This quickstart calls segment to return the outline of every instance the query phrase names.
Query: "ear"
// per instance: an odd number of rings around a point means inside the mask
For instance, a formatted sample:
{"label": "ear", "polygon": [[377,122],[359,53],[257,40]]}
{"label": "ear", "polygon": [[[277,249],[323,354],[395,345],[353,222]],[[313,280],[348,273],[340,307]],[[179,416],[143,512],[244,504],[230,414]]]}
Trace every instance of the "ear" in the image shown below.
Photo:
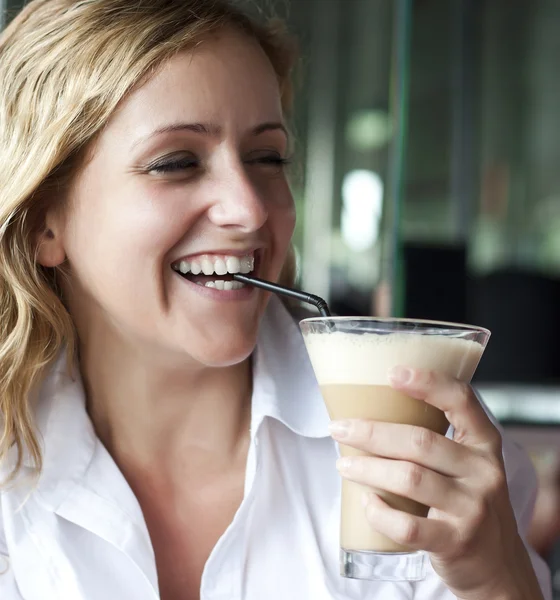
{"label": "ear", "polygon": [[54,215],[49,212],[41,229],[37,234],[37,259],[40,265],[47,267],[55,267],[63,263],[66,258],[66,254],[62,238],[63,230],[63,223],[60,215]]}

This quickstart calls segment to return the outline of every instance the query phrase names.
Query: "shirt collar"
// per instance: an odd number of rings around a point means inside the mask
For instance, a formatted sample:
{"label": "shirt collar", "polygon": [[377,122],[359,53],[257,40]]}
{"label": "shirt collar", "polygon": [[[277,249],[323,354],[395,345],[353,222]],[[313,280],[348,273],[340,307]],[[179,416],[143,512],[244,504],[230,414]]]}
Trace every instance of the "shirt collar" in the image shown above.
{"label": "shirt collar", "polygon": [[263,319],[254,358],[254,386],[252,412],[253,430],[258,422],[264,417],[268,416],[276,419],[299,435],[315,438],[329,437],[328,428],[329,418],[297,322],[279,299],[273,295]]}
{"label": "shirt collar", "polygon": [[[35,413],[35,419],[41,445],[43,460],[43,466],[37,487],[40,497],[55,510],[70,491],[75,483],[82,480],[92,460],[98,440],[91,421],[86,410],[86,398],[81,377],[76,367],[67,358],[66,351],[62,351],[42,383],[38,397]],[[25,465],[29,466],[29,459],[25,458]]]}

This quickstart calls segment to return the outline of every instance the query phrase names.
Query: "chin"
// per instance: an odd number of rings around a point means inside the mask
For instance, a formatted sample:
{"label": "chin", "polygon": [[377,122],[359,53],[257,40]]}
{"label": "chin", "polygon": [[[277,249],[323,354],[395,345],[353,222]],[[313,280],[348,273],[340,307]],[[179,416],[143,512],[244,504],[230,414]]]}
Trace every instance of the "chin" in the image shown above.
{"label": "chin", "polygon": [[234,348],[231,347],[227,348],[222,345],[222,347],[208,347],[201,349],[196,353],[190,353],[191,357],[207,367],[218,368],[230,367],[243,362],[253,353],[256,343],[250,345],[244,344]]}
{"label": "chin", "polygon": [[186,340],[182,350],[199,363],[206,366],[215,368],[232,366],[243,362],[252,354],[256,346],[257,340],[257,332],[256,330],[249,335],[243,332],[231,330],[215,336],[208,335],[198,341],[198,343],[193,344],[193,339]]}

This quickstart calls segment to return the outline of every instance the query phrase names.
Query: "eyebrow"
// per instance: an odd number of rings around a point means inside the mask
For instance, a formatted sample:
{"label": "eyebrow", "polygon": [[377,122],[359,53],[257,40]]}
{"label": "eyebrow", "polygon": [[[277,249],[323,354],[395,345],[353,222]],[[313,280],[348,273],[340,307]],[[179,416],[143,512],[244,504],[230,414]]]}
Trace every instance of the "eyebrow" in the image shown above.
{"label": "eyebrow", "polygon": [[[201,135],[212,137],[219,137],[222,133],[222,128],[213,124],[205,123],[177,123],[164,126],[157,129],[152,132],[147,136],[133,143],[133,148],[159,135],[173,132],[186,131]],[[255,137],[269,131],[279,131],[283,132],[287,139],[289,135],[287,128],[280,122],[265,122],[254,127],[249,133]]]}

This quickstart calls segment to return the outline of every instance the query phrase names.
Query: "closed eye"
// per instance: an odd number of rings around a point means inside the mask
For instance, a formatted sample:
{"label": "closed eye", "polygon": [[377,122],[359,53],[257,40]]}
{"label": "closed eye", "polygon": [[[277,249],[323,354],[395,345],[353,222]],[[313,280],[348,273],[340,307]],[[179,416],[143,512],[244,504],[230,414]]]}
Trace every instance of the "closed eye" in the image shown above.
{"label": "closed eye", "polygon": [[278,168],[282,168],[292,163],[289,158],[274,154],[275,155],[266,155],[248,159],[245,162],[250,165],[260,165],[273,167]]}
{"label": "closed eye", "polygon": [[170,173],[175,173],[195,168],[199,166],[200,162],[196,159],[192,157],[179,157],[175,158],[171,158],[159,160],[148,166],[146,170],[151,173],[163,174]]}

